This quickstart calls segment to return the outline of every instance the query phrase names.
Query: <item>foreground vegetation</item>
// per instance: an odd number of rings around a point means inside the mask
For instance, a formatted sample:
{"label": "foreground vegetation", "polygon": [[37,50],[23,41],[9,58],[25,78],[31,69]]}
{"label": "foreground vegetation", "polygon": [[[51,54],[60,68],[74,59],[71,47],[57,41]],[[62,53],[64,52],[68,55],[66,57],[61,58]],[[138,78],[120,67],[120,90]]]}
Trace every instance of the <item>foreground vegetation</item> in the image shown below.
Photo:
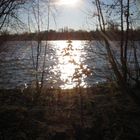
{"label": "foreground vegetation", "polygon": [[[129,96],[120,92],[119,88],[118,88],[111,84],[104,84],[85,89],[59,90],[61,89],[54,89],[44,90],[36,102],[34,99],[34,91],[30,89],[26,89],[23,91],[15,89],[16,90],[0,90],[0,139],[3,140],[47,140],[87,140],[140,140],[140,109],[138,104]],[[139,92],[139,88],[135,88],[135,93]]]}

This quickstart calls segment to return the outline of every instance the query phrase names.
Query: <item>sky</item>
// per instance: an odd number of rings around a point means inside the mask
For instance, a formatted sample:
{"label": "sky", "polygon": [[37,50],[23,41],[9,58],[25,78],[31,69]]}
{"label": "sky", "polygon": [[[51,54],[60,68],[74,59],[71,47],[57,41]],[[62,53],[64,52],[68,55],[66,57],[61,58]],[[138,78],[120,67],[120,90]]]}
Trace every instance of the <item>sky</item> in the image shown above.
{"label": "sky", "polygon": [[[57,30],[58,31],[59,29],[67,27],[76,30],[86,30],[90,31],[91,30],[95,30],[97,27],[98,21],[97,16],[93,16],[97,14],[96,13],[96,8],[92,3],[93,0],[51,0],[50,7],[51,10],[49,18],[50,20],[49,29]],[[47,8],[48,8],[47,0],[40,0],[40,26],[41,30],[47,30],[48,12]],[[36,31],[37,31],[37,21],[36,23],[37,11],[35,16],[32,8],[33,6],[32,4],[31,7],[27,7],[28,11],[29,9],[30,16],[29,14],[30,20],[30,28],[33,32]],[[24,14],[24,12],[22,12],[22,18],[25,23],[28,23],[28,19],[27,10]],[[101,0],[107,4],[109,4],[113,2],[112,0]],[[137,7],[139,10],[140,12],[140,0],[136,0],[137,2]],[[117,22],[112,15],[109,19],[113,19],[116,23]],[[41,3],[41,1],[44,1],[44,3]],[[36,6],[33,7],[37,8]],[[134,0],[130,0],[132,1]]]}
{"label": "sky", "polygon": [[[91,18],[90,14],[93,15],[90,13],[91,9],[91,0],[76,0],[78,1],[74,3],[76,4],[69,4],[65,3],[60,5],[55,4],[57,5],[55,6],[57,10],[56,17],[56,27],[54,23],[53,24],[53,19],[51,18],[52,27],[49,28],[57,28],[57,29],[68,26],[70,28],[77,29],[75,30],[82,29],[88,30],[89,26],[90,26],[88,22],[89,21],[87,20]],[[63,1],[65,0],[61,0],[59,1]],[[71,1],[70,0],[67,0],[67,1]],[[75,0],[71,0],[72,1],[73,1]]]}
{"label": "sky", "polygon": [[[51,1],[50,19],[50,24],[49,29],[58,30],[62,28],[67,27],[76,30],[92,30],[93,26],[93,25],[90,24],[90,20],[91,20],[93,14],[92,13],[93,6],[91,2],[93,1],[91,0],[49,0]],[[27,24],[28,22],[28,16],[30,17],[30,22],[29,20],[30,25],[30,29],[33,31],[35,31],[37,30],[37,26],[36,17],[34,14],[32,7],[27,7],[27,9],[28,9],[30,14],[28,15],[27,13],[29,12],[25,11],[27,12],[20,11],[22,12],[21,16],[23,21]],[[40,21],[41,26],[41,30],[47,30],[47,22],[48,18],[47,11],[48,13],[47,7],[48,9],[47,3],[40,3],[41,14],[40,15],[41,23]],[[36,14],[37,16],[37,13]]]}
{"label": "sky", "polygon": [[[96,29],[96,24],[97,26],[98,22],[97,16],[94,16],[93,18],[94,13],[96,13],[96,7],[91,2],[95,0],[53,0],[56,1],[62,1],[62,3],[66,1],[67,1],[66,3],[66,4],[60,4],[56,5],[57,8],[59,12],[58,16],[56,16],[57,28],[59,28],[67,26],[70,28],[77,29],[77,30],[80,29],[91,30]],[[130,10],[135,11],[137,7],[138,12],[139,11],[137,15],[136,14],[136,19],[139,20],[140,20],[140,0],[130,0],[130,3],[136,2],[136,7],[131,6],[132,9]],[[111,4],[114,1],[110,0],[100,0],[107,4]],[[71,6],[70,4],[67,4],[68,1],[78,1],[74,4],[76,5]],[[114,20],[114,22],[118,22],[117,20],[119,19],[120,21],[119,16],[116,20],[114,16],[113,18],[113,13],[112,16],[108,18]],[[138,24],[140,24],[138,21],[137,20]],[[124,0],[124,4],[126,1]],[[116,18],[117,16],[115,14]],[[134,15],[133,18],[135,17]]]}

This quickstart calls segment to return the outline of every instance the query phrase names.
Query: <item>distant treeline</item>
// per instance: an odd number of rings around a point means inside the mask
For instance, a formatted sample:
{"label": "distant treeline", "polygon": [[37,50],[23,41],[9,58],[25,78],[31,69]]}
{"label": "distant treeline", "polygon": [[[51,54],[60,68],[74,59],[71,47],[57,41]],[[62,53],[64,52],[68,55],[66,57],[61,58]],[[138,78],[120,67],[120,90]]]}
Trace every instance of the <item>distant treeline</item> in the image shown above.
{"label": "distant treeline", "polygon": [[[7,41],[5,40],[11,41],[15,41],[32,40],[102,40],[102,34],[99,30],[93,31],[79,31],[63,32],[59,32],[52,30],[48,31],[43,31],[39,33],[35,32],[36,33],[30,33],[26,32],[21,34],[9,34],[5,32],[0,35],[0,41]],[[120,40],[122,35],[121,31],[117,30],[108,30],[106,33],[106,34],[110,40]],[[129,39],[134,40],[140,40],[140,30],[129,30]],[[124,31],[124,35],[125,37],[125,33]]]}

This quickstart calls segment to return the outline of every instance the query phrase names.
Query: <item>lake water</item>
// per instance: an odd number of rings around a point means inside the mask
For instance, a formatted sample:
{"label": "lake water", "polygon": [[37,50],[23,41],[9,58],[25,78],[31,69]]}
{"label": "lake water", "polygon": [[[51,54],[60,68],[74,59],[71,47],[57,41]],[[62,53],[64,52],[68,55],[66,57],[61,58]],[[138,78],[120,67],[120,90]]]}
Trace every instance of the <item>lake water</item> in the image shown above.
{"label": "lake water", "polygon": [[[41,45],[40,49],[38,50],[39,54],[37,54],[37,47],[38,43],[35,41],[10,41],[0,46],[0,89],[5,88],[9,89],[14,88],[26,87],[29,85],[34,85],[36,78],[35,78],[37,73],[41,80],[41,76],[43,69],[43,65],[44,63],[44,83],[46,87],[68,89],[73,88],[77,86],[87,87],[97,83],[106,81],[106,80],[113,76],[110,70],[109,71],[109,66],[106,60],[106,56],[104,55],[106,51],[101,42],[95,41],[90,42],[88,41],[74,41],[70,42],[66,41],[42,41],[40,45]],[[36,72],[37,55],[39,60],[38,69]],[[45,57],[45,63],[43,62]]]}

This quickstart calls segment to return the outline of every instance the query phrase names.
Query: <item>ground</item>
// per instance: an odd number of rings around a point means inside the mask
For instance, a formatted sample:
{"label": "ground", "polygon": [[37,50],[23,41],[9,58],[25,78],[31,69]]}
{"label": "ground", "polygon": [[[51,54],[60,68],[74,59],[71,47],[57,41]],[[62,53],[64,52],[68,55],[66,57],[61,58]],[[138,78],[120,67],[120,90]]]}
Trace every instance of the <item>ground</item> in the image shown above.
{"label": "ground", "polygon": [[65,140],[140,140],[140,109],[138,104],[128,95],[123,93],[117,88],[112,88],[111,85],[101,85],[90,88],[82,89],[84,88],[70,90],[50,89],[45,90],[41,95],[36,102],[33,99],[34,91],[27,89],[23,91],[18,89],[12,90],[0,90],[0,140]]}

